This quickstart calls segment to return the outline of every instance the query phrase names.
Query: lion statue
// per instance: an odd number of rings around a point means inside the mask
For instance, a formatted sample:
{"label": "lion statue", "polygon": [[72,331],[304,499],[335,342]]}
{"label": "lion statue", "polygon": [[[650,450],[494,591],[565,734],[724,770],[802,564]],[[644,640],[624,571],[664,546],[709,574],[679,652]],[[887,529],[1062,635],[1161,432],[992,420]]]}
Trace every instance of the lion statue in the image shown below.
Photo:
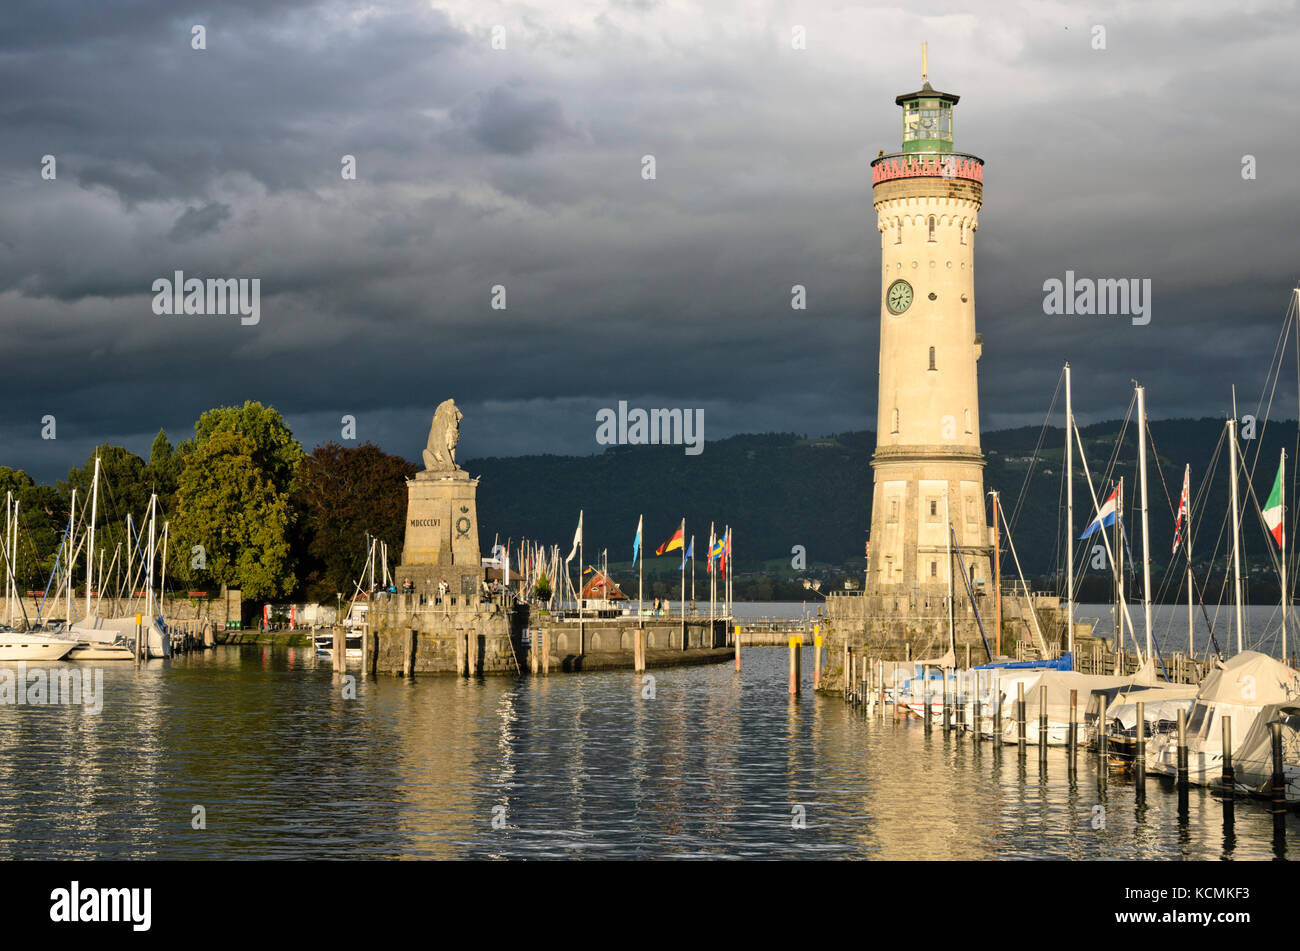
{"label": "lion statue", "polygon": [[452,399],[447,399],[440,404],[435,411],[426,447],[422,454],[426,471],[449,471],[458,469],[455,460],[455,449],[459,440],[459,423],[464,417]]}

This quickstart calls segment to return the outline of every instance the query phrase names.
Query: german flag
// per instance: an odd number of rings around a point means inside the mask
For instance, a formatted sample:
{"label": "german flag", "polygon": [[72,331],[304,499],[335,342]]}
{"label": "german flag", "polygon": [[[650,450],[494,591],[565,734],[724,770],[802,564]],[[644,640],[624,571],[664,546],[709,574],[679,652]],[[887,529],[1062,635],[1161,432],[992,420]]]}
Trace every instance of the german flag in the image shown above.
{"label": "german flag", "polygon": [[675,531],[671,538],[656,549],[656,555],[662,555],[675,549],[682,549],[684,541],[684,524]]}

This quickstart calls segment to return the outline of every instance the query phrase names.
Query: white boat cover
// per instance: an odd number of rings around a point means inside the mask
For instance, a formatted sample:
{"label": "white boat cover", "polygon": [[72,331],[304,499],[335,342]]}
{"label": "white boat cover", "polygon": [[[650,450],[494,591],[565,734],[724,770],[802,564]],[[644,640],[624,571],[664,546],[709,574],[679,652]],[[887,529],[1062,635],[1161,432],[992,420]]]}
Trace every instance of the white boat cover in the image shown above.
{"label": "white boat cover", "polygon": [[1300,673],[1269,656],[1253,651],[1243,651],[1220,665],[1204,679],[1196,696],[1198,700],[1241,706],[1284,705],[1300,703]]}

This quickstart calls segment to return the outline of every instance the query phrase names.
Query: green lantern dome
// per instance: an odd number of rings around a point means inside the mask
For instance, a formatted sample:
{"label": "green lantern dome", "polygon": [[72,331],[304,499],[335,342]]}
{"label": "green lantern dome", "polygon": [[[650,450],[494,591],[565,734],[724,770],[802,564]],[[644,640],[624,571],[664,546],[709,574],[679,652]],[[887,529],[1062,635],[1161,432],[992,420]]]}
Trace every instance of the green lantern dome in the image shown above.
{"label": "green lantern dome", "polygon": [[923,86],[920,90],[898,96],[895,102],[903,108],[903,134],[902,149],[903,153],[924,152],[953,152],[953,109],[960,96],[935,90],[928,81],[925,49],[923,44],[922,63]]}

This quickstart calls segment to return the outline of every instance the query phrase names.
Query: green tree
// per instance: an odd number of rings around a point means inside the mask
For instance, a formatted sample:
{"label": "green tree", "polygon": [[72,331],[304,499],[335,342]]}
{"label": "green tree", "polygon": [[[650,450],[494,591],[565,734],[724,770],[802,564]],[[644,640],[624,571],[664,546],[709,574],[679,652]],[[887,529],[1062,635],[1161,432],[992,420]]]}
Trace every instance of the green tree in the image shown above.
{"label": "green tree", "polygon": [[178,554],[172,568],[177,577],[192,582],[210,581],[242,589],[244,597],[253,601],[281,596],[293,590],[297,581],[291,564],[288,534],[292,519],[288,496],[278,489],[273,479],[257,461],[258,445],[254,438],[241,432],[218,428],[205,435],[188,455],[178,480],[175,517],[172,527],[172,540]]}
{"label": "green tree", "polygon": [[155,492],[169,505],[175,492],[182,461],[181,455],[174,450],[163,429],[160,429],[152,444],[148,463],[146,469],[146,475]]}
{"label": "green tree", "polygon": [[264,473],[279,492],[288,492],[304,454],[302,446],[296,441],[280,413],[255,401],[247,401],[240,407],[220,407],[205,411],[195,425],[195,437],[182,443],[176,450],[184,458],[199,449],[217,433],[226,432],[240,433],[250,438],[252,447],[250,456],[255,466]]}
{"label": "green tree", "polygon": [[404,541],[407,495],[406,482],[418,469],[403,458],[388,454],[369,442],[353,449],[331,442],[313,449],[300,466],[292,495],[297,521],[294,546],[301,560],[307,597],[326,602],[338,591],[350,592],[366,560],[366,534],[376,537],[388,544],[390,566],[397,566]]}

